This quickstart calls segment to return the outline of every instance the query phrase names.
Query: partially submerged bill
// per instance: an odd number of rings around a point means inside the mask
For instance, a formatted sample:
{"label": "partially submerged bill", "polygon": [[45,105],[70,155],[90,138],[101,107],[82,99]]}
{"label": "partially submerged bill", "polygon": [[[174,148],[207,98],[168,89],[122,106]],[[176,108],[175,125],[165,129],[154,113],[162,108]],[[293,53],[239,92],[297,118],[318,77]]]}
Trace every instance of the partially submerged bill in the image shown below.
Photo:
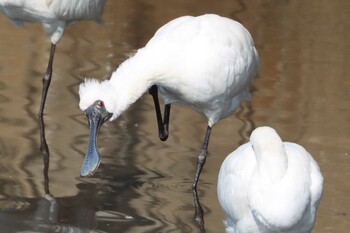
{"label": "partially submerged bill", "polygon": [[89,138],[87,150],[84,160],[81,167],[80,176],[85,177],[92,176],[97,169],[100,163],[100,155],[97,149],[97,136],[100,128],[102,124],[106,121],[111,118],[112,114],[107,111],[104,105],[103,101],[97,100],[88,108],[85,111],[89,124]]}

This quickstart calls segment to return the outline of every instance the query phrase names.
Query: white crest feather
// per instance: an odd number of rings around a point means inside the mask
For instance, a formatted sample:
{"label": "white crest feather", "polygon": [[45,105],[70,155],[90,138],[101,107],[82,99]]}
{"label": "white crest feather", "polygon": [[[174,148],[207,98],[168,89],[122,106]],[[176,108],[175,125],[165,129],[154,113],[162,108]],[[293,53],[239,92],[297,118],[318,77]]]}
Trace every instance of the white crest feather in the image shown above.
{"label": "white crest feather", "polygon": [[85,110],[97,100],[102,100],[105,104],[107,111],[112,113],[114,111],[113,90],[112,86],[111,85],[108,80],[100,81],[93,79],[89,78],[85,78],[84,82],[80,84],[79,89],[80,101],[79,106],[82,111],[84,111]]}

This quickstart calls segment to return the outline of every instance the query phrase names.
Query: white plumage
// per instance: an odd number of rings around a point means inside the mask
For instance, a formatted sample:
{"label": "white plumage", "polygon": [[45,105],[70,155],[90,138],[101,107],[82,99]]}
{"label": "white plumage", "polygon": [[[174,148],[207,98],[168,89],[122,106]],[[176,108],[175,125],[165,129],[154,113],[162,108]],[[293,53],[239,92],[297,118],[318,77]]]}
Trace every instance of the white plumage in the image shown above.
{"label": "white plumage", "polygon": [[93,20],[100,21],[103,8],[106,0],[0,0],[0,11],[4,14],[17,26],[22,27],[24,23],[41,23],[45,31],[51,40],[52,44],[57,44],[61,38],[67,25],[75,21],[82,20]]}
{"label": "white plumage", "polygon": [[249,32],[239,23],[229,19],[215,15],[205,15],[197,17],[185,16],[176,19],[161,27],[150,41],[132,57],[125,61],[112,75],[111,79],[100,83],[93,80],[88,80],[80,86],[80,110],[85,110],[96,100],[104,100],[107,110],[113,114],[112,120],[116,118],[123,112],[154,84],[158,85],[163,98],[166,104],[177,102],[186,104],[207,116],[209,121],[208,125],[213,126],[218,120],[231,114],[237,107],[241,101],[249,98],[248,85],[256,74],[258,63],[258,56]]}
{"label": "white plumage", "polygon": [[315,221],[316,210],[320,201],[323,189],[323,177],[316,162],[308,152],[301,146],[297,144],[288,142],[283,142],[275,130],[269,127],[259,127],[252,132],[249,142],[241,146],[236,150],[227,156],[222,165],[220,170],[217,189],[219,201],[227,217],[226,222],[227,232],[234,233],[273,233],[277,232],[286,233],[310,233]]}
{"label": "white plumage", "polygon": [[50,84],[52,73],[52,64],[56,45],[62,37],[66,26],[73,22],[81,20],[93,20],[97,21],[101,20],[101,16],[104,6],[106,0],[0,0],[0,11],[4,14],[17,26],[22,27],[24,23],[41,23],[46,34],[50,37],[51,43],[51,49],[50,58],[48,63],[48,67],[43,80],[43,90],[40,109],[39,112],[39,116],[42,117],[48,89]]}
{"label": "white plumage", "polygon": [[[212,14],[208,14],[196,17],[184,16],[173,20],[159,29],[144,48],[139,49],[135,55],[122,63],[109,79],[102,82],[88,79],[80,85],[79,91],[80,97],[79,108],[87,113],[90,124],[90,135],[96,135],[96,129],[107,119],[114,120],[149,89],[155,101],[160,138],[166,140],[168,133],[168,125],[171,103],[181,103],[189,106],[198,112],[204,114],[208,119],[208,127],[201,152],[198,157],[198,161],[193,189],[196,190],[198,179],[206,158],[211,127],[221,119],[231,114],[239,105],[242,100],[249,99],[249,84],[256,74],[259,60],[257,52],[250,34],[240,23],[227,18]],[[91,175],[96,169],[99,163],[99,155],[94,145],[97,141],[90,137],[88,149],[81,171],[82,176]],[[165,103],[164,120],[161,119],[157,94],[158,88]],[[97,116],[103,114],[103,120]]]}

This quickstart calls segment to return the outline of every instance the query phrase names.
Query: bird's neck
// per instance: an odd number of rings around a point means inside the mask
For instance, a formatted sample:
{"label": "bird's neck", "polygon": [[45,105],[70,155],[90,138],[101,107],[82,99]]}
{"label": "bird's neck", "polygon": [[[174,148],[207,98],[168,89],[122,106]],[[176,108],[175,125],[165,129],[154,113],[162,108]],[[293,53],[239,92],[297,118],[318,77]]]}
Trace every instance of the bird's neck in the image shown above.
{"label": "bird's neck", "polygon": [[113,119],[117,118],[121,114],[132,104],[138,100],[151,86],[159,81],[160,76],[159,69],[156,69],[157,65],[156,61],[148,56],[146,51],[144,51],[141,49],[132,57],[123,62],[112,75],[110,82],[113,87],[114,92],[113,94],[115,103]]}
{"label": "bird's neck", "polygon": [[268,177],[271,182],[274,182],[279,180],[282,179],[286,172],[288,168],[288,160],[286,152],[284,146],[282,146],[282,147],[275,150],[265,151],[263,151],[256,153],[257,164],[258,168],[258,172],[261,176],[261,178],[265,178]]}

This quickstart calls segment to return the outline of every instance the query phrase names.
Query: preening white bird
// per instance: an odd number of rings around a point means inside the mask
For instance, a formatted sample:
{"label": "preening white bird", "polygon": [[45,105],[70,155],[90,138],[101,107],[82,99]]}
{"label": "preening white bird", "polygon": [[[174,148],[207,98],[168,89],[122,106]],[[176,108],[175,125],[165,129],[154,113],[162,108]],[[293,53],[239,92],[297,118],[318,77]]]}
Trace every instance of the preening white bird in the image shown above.
{"label": "preening white bird", "polygon": [[50,85],[52,74],[52,67],[56,45],[61,38],[67,25],[71,24],[73,22],[81,20],[88,20],[101,21],[101,17],[106,0],[0,0],[0,11],[4,14],[17,26],[22,27],[24,23],[41,23],[46,34],[50,37],[51,43],[51,49],[47,69],[42,80],[43,84],[42,94],[38,116],[42,118],[48,90]]}
{"label": "preening white bird", "polygon": [[[144,47],[138,50],[136,54],[122,63],[112,75],[110,79],[100,82],[93,79],[88,79],[80,85],[79,91],[80,99],[79,108],[86,113],[89,122],[90,134],[88,149],[81,170],[81,176],[92,175],[100,163],[100,156],[96,147],[96,135],[101,125],[108,120],[115,120],[148,90],[153,97],[157,119],[159,136],[161,140],[167,140],[171,103],[181,103],[191,107],[198,112],[204,114],[208,120],[208,125],[202,149],[198,157],[193,189],[196,189],[199,176],[206,159],[210,133],[213,126],[221,119],[230,115],[239,105],[242,100],[249,99],[249,85],[257,72],[258,62],[258,55],[251,36],[247,29],[237,22],[227,18],[212,14],[208,14],[196,17],[184,16],[173,20],[161,27]],[[161,113],[158,98],[158,89],[164,101],[164,119]]]}
{"label": "preening white bird", "polygon": [[300,145],[289,142],[283,142],[275,130],[266,126],[255,129],[250,136],[250,142],[243,145],[226,157],[220,169],[217,189],[219,201],[226,215],[226,230],[230,233],[310,233],[315,223],[316,210],[320,202],[323,190],[323,178],[318,165],[311,155]]}

